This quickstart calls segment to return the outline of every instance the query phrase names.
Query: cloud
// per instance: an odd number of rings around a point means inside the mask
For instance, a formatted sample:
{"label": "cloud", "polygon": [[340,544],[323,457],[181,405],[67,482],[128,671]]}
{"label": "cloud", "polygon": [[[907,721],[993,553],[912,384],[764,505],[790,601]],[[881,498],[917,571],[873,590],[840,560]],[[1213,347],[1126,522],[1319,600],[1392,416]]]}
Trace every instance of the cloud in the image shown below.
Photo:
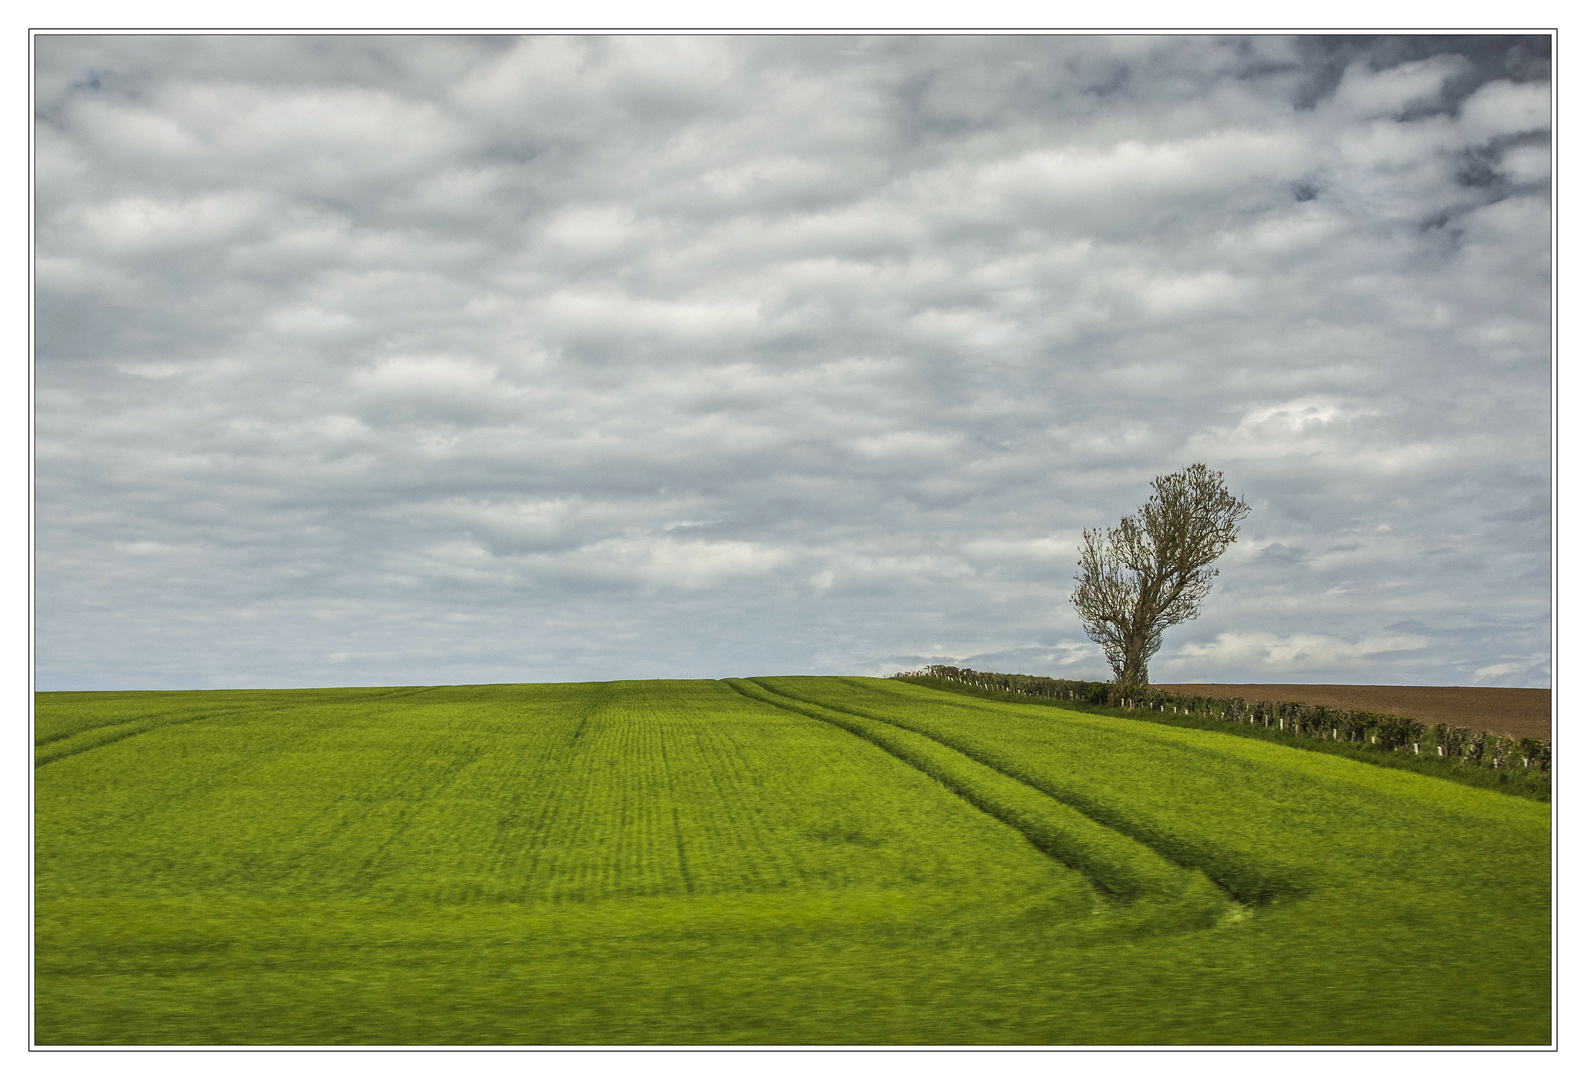
{"label": "cloud", "polygon": [[1438,97],[1444,84],[1467,67],[1462,58],[1444,54],[1375,71],[1365,62],[1354,63],[1346,70],[1327,107],[1355,119],[1392,117],[1420,106],[1430,105]]}
{"label": "cloud", "polygon": [[1154,672],[1242,682],[1304,669],[1351,681],[1550,680],[1550,104],[1546,39],[1095,37],[42,37],[36,48],[37,660],[40,687],[394,683],[893,670],[925,657],[1074,675],[1105,671],[1067,605],[1079,535],[1137,507],[1153,476],[1198,459],[1222,470],[1255,508],[1199,621],[1174,630]]}
{"label": "cloud", "polygon": [[1379,634],[1352,641],[1329,635],[1300,633],[1285,635],[1271,633],[1234,631],[1219,634],[1213,642],[1186,644],[1174,654],[1181,667],[1186,662],[1227,667],[1244,666],[1278,674],[1327,673],[1348,668],[1388,655],[1422,650],[1430,643],[1425,637],[1405,634]]}

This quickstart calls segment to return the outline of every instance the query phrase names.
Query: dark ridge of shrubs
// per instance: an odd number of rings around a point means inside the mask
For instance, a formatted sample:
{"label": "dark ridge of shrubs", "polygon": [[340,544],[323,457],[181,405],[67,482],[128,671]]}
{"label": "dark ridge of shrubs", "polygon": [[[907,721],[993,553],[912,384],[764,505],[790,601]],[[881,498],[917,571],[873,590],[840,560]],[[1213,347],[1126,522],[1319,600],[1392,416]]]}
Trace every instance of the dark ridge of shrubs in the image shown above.
{"label": "dark ridge of shrubs", "polygon": [[1121,688],[1115,683],[986,672],[943,665],[929,665],[918,671],[897,673],[893,678],[999,692],[1136,716],[1144,712],[1172,723],[1187,722],[1189,726],[1217,728],[1234,724],[1233,733],[1271,735],[1293,745],[1345,753],[1349,756],[1547,800],[1550,796],[1551,742],[1534,738],[1514,738],[1442,724],[1428,725],[1413,719],[1390,714],[1338,709],[1298,702],[1245,701],[1241,698],[1212,698],[1146,688]]}

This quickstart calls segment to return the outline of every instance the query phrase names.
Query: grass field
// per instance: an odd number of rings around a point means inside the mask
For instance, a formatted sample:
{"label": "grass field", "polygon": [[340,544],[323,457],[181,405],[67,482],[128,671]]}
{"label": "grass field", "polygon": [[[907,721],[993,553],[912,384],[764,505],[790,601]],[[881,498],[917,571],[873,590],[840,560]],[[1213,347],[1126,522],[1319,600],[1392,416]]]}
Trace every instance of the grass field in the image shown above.
{"label": "grass field", "polygon": [[949,694],[897,681],[827,678],[741,680],[341,690],[38,694],[36,705],[36,1040],[41,1044],[1545,1044],[1552,1038],[1549,806],[1444,781],[1224,734]]}

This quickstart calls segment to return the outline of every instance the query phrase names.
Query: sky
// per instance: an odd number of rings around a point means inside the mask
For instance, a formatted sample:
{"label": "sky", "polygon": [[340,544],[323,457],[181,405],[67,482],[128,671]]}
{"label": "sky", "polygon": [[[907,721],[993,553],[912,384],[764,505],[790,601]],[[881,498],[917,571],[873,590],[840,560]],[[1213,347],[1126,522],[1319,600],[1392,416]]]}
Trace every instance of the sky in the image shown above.
{"label": "sky", "polygon": [[1152,681],[1551,685],[1551,44],[1548,38],[1192,36],[593,37],[41,36],[35,37],[35,676],[39,690],[395,685],[811,673],[882,675],[932,662],[1083,679],[1109,675],[1069,604],[1081,535],[1135,510],[1155,476],[1203,461],[1252,507],[1198,620],[1168,630]]}

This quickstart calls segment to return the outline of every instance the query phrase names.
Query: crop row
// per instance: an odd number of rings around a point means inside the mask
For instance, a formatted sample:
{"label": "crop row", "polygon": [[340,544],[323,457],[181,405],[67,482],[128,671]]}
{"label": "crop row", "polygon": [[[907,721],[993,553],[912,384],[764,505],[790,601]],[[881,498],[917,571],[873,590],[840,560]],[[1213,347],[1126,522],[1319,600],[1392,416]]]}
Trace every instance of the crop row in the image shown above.
{"label": "crop row", "polygon": [[[171,893],[339,903],[351,897],[392,904],[571,903],[676,897],[908,888],[920,878],[1000,896],[1048,873],[1045,858],[1023,858],[1022,846],[911,768],[896,765],[827,724],[751,701],[718,682],[434,688],[411,696],[364,689],[289,709],[290,695],[256,701],[256,712],[220,710],[229,700],[203,691],[178,699],[105,699],[94,715],[121,722],[85,728],[40,748],[38,891],[50,903],[116,892],[168,900]],[[42,711],[65,714],[82,709],[75,698],[44,697]],[[989,883],[982,862],[1009,869]]]}
{"label": "crop row", "polygon": [[1439,723],[1430,725],[1397,715],[1355,710],[1344,710],[1298,702],[1250,701],[1238,697],[1224,698],[1191,695],[1155,689],[1122,690],[1114,683],[977,671],[945,665],[929,665],[917,672],[899,672],[894,678],[927,677],[1016,694],[1116,708],[1201,717],[1277,729],[1310,738],[1373,746],[1420,755],[1425,754],[1495,769],[1531,769],[1551,774],[1551,741],[1532,738],[1516,738]]}
{"label": "crop row", "polygon": [[[1396,754],[1400,774],[1340,759],[1391,757],[1329,743],[1330,753],[1296,753],[1285,733],[1102,709],[944,682],[792,677],[757,680],[258,692],[256,712],[214,691],[172,697],[40,695],[52,744],[144,720],[184,718],[49,763],[35,772],[34,1039],[45,1045],[1349,1045],[1546,1044],[1554,1034],[1550,807],[1401,773],[1442,761]],[[1449,767],[1493,781],[1541,781],[1540,775]]]}

